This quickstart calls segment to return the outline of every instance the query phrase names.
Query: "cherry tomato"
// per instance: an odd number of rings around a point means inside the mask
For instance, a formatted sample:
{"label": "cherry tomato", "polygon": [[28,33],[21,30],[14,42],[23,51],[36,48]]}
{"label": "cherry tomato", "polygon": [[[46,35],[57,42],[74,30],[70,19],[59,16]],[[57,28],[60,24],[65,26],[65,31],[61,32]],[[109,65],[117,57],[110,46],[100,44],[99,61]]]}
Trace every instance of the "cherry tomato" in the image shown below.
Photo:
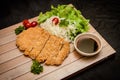
{"label": "cherry tomato", "polygon": [[34,27],[38,24],[36,21],[32,21],[34,22],[31,22],[31,26]]}
{"label": "cherry tomato", "polygon": [[26,19],[24,21],[23,19],[23,24],[24,26],[28,23],[30,22]]}
{"label": "cherry tomato", "polygon": [[53,18],[52,22],[56,25],[59,23],[59,19],[57,18]]}
{"label": "cherry tomato", "polygon": [[27,29],[30,28],[31,26],[32,28],[31,23],[27,23],[23,26]]}

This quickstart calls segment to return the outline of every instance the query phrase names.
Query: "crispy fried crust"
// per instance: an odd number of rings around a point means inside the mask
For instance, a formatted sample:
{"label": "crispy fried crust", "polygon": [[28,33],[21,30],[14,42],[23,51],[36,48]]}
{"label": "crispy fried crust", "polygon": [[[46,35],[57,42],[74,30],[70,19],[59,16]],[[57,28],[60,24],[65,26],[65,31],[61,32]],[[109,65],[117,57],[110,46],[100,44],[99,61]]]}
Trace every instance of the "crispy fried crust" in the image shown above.
{"label": "crispy fried crust", "polygon": [[48,32],[44,31],[40,36],[36,42],[35,41],[35,45],[34,45],[32,50],[29,54],[29,56],[33,59],[35,59],[39,54],[43,48],[46,43],[46,42],[49,38],[50,36]]}
{"label": "crispy fried crust", "polygon": [[30,28],[26,30],[25,30],[17,36],[16,43],[16,44],[20,50],[24,51],[24,55],[28,55],[30,58],[35,59],[40,62],[45,62],[45,64],[50,65],[60,65],[68,55],[68,54],[70,50],[70,46],[68,42],[64,41],[65,40],[61,38],[54,35],[52,35],[42,28],[38,27],[33,27],[35,28]]}
{"label": "crispy fried crust", "polygon": [[46,60],[45,64],[50,65],[60,65],[68,55],[70,48],[70,46],[68,42],[63,41],[62,46],[62,48],[61,48],[56,56],[51,56]]}

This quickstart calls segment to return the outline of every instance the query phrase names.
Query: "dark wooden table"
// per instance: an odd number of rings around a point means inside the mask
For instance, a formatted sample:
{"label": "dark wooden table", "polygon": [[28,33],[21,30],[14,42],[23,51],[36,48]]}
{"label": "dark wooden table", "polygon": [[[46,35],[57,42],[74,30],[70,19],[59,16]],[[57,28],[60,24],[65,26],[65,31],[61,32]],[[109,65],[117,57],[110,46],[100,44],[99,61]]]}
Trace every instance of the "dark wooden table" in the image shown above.
{"label": "dark wooden table", "polygon": [[70,77],[64,79],[73,80],[120,80],[120,36],[120,4],[118,0],[87,0],[89,1],[81,0],[18,0],[14,0],[6,1],[8,0],[3,1],[3,0],[0,3],[0,29],[2,29],[17,23],[20,22],[24,19],[28,19],[33,17],[38,16],[41,11],[44,12],[48,10],[50,10],[50,6],[52,5],[56,6],[59,4],[72,4],[78,9],[79,9],[86,18],[90,19],[90,22],[94,27],[107,41],[113,48],[117,51],[115,55],[108,59],[92,67],[91,68],[79,73],[79,72],[76,73]]}

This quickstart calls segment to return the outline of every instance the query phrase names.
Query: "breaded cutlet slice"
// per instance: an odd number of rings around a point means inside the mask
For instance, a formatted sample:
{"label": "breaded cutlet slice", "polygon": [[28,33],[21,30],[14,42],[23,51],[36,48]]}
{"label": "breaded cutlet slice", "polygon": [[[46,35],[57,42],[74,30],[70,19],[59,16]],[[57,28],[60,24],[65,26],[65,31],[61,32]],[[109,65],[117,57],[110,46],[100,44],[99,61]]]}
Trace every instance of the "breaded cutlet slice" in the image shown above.
{"label": "breaded cutlet slice", "polygon": [[49,56],[45,62],[47,65],[47,63],[51,65],[55,64],[56,63],[52,60],[51,59],[55,58],[57,56],[63,45],[64,40],[63,39],[58,37],[55,42],[54,45],[55,50],[53,50],[51,54]]}
{"label": "breaded cutlet slice", "polygon": [[[29,56],[33,59],[35,59],[39,54],[44,47],[46,43],[50,36],[50,35],[47,31],[43,30],[45,31],[41,34],[40,33],[40,37],[35,41],[35,46],[34,44],[33,48],[29,54]],[[38,35],[39,35],[39,34],[38,33]]]}
{"label": "breaded cutlet slice", "polygon": [[50,57],[46,60],[45,64],[50,65],[58,65],[62,64],[62,63],[67,56],[68,56],[70,49],[70,47],[69,42],[63,41],[62,44],[62,46],[57,55],[53,56],[48,56]]}
{"label": "breaded cutlet slice", "polygon": [[41,52],[37,57],[36,60],[40,62],[44,62],[45,60],[45,64],[50,65],[58,65],[62,64],[62,63],[67,56],[68,56],[70,49],[70,47],[69,42],[63,41],[65,40],[61,38],[56,36],[50,36],[50,37],[45,46]]}
{"label": "breaded cutlet slice", "polygon": [[16,45],[20,48],[18,49],[25,51],[23,50],[29,49],[27,50],[32,49],[33,44],[33,40],[37,37],[34,37],[33,35],[35,32],[34,28],[30,28],[26,30],[25,30],[17,36],[16,43]]}
{"label": "breaded cutlet slice", "polygon": [[[39,38],[42,33],[43,33],[44,29],[37,27],[33,28],[30,28],[26,30],[25,30],[17,36],[16,43],[16,44],[19,48],[20,50],[24,51],[24,54],[27,55],[28,55],[33,48],[36,44],[36,42]],[[40,34],[40,35],[39,36],[39,34]]]}
{"label": "breaded cutlet slice", "polygon": [[56,36],[51,35],[47,42],[46,43],[42,51],[41,50],[41,54],[40,52],[39,54],[36,59],[36,60],[40,62],[44,62],[50,55],[51,53],[52,55],[52,53],[55,49],[55,41],[57,40]]}
{"label": "breaded cutlet slice", "polygon": [[69,42],[67,42],[65,41],[63,46],[61,50],[59,52],[57,56],[55,61],[56,61],[55,65],[59,65],[62,64],[62,63],[64,60],[68,55],[70,50],[70,46]]}
{"label": "breaded cutlet slice", "polygon": [[[33,30],[35,31],[32,36],[28,38],[29,41],[31,41],[32,45],[29,45],[28,47],[24,52],[25,55],[29,55],[33,60],[34,56],[33,57],[30,55],[31,51],[33,51],[35,46],[38,46],[39,42],[40,41],[38,41],[41,36],[44,32],[44,29],[37,27]],[[32,38],[31,37],[36,37],[34,38],[30,39]],[[40,46],[39,44],[40,48],[42,47]],[[35,35],[36,36],[34,36],[34,35]],[[36,52],[37,52],[37,51],[36,50]]]}

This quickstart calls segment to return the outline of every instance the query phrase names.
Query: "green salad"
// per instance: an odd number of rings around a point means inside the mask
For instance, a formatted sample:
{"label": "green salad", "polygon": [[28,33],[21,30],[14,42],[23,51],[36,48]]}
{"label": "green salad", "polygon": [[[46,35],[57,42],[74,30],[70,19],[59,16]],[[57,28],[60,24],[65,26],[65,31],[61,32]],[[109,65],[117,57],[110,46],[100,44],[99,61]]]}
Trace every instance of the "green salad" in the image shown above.
{"label": "green salad", "polygon": [[51,6],[51,10],[44,13],[41,12],[39,15],[38,19],[38,23],[40,24],[43,23],[49,18],[53,16],[58,16],[60,19],[59,24],[58,24],[60,28],[68,28],[70,24],[71,25],[74,27],[68,29],[66,33],[70,40],[74,40],[74,39],[78,34],[86,32],[89,30],[89,25],[88,27],[89,20],[84,18],[79,10],[76,10],[73,6],[69,5],[58,5],[57,7]]}

